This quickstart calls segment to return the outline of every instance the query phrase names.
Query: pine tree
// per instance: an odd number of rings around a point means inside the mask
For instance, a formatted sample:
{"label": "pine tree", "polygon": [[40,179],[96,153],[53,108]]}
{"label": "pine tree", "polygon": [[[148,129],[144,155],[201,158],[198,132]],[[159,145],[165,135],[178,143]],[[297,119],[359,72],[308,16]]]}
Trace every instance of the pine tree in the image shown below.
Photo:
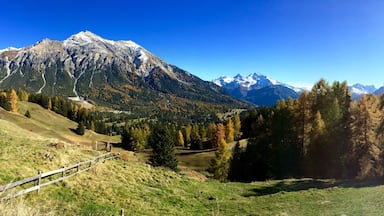
{"label": "pine tree", "polygon": [[160,125],[156,125],[153,129],[148,139],[148,144],[151,146],[153,150],[149,160],[151,165],[156,166],[162,166],[167,167],[173,170],[177,170],[177,159],[175,153],[174,147],[175,145],[173,136],[170,132],[166,127]]}
{"label": "pine tree", "polygon": [[123,130],[122,134],[121,135],[121,141],[122,147],[130,151],[134,151],[135,149],[133,145],[132,145],[133,143],[133,139],[130,133],[129,128],[125,127]]}
{"label": "pine tree", "polygon": [[241,148],[240,143],[241,142],[237,141],[235,146],[232,151],[232,155],[230,163],[230,167],[228,175],[228,179],[232,181],[240,181],[244,180],[244,171],[245,163],[243,154],[244,150]]}
{"label": "pine tree", "polygon": [[301,144],[298,140],[298,137],[294,127],[293,121],[294,117],[293,116],[294,104],[292,99],[289,99],[285,101],[278,101],[274,110],[274,113],[272,117],[271,134],[270,139],[272,143],[272,148],[274,156],[273,159],[273,171],[274,175],[278,178],[283,178],[293,176],[298,174],[300,170],[300,161],[302,157]]}
{"label": "pine tree", "polygon": [[79,135],[84,135],[85,133],[85,127],[83,122],[80,122],[77,127],[76,129],[76,133]]}
{"label": "pine tree", "polygon": [[190,138],[190,148],[195,150],[199,150],[203,149],[202,141],[200,135],[199,126],[196,124],[195,123],[192,127]]}

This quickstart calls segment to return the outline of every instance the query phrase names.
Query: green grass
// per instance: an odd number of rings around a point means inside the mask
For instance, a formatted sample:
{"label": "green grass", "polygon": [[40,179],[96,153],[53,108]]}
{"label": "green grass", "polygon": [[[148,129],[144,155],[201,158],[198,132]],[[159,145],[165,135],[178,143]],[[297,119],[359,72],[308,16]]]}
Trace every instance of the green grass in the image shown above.
{"label": "green grass", "polygon": [[[33,133],[38,134],[42,136],[60,140],[69,143],[76,144],[78,143],[84,145],[93,145],[94,141],[99,140],[113,142],[120,142],[120,136],[112,137],[98,134],[91,131],[86,131],[85,136],[80,136],[74,133],[71,129],[75,129],[77,127],[77,123],[70,120],[62,116],[51,111],[46,110],[39,105],[27,102],[18,102],[18,106],[20,115],[12,114],[6,112],[2,110],[0,111],[0,115],[3,115],[3,119],[12,122],[16,124],[20,127]],[[29,119],[24,116],[24,115],[28,109],[32,117]]]}
{"label": "green grass", "polygon": [[[179,162],[179,166],[183,168],[186,168],[203,173],[208,176],[207,170],[210,166],[210,162],[215,156],[215,152],[213,149],[203,150],[189,150],[178,149],[176,152],[177,158]],[[245,140],[240,140],[240,145],[245,148],[247,144],[247,140],[243,139]],[[236,144],[236,142],[232,142],[228,144],[229,149],[232,149]]]}
{"label": "green grass", "polygon": [[127,215],[344,215],[380,215],[384,208],[381,204],[384,197],[384,187],[376,183],[371,185],[367,184],[360,185],[356,182],[349,184],[327,180],[322,181],[310,179],[262,182],[252,183],[222,183],[215,181],[207,181],[203,182],[190,179],[171,171],[155,168],[139,163],[129,163],[122,161],[112,161],[99,166],[95,172],[86,173],[65,182],[65,184],[42,190],[39,196],[30,196],[27,200],[33,205],[43,202],[55,207],[54,211],[59,214],[70,215],[78,214],[83,215],[117,215],[120,209],[124,209]]}
{"label": "green grass", "polygon": [[[194,179],[187,175],[160,168],[154,168],[137,160],[131,160],[133,154],[125,152],[125,160],[114,160],[101,163],[88,171],[59,183],[41,189],[40,194],[33,192],[24,196],[0,204],[0,215],[118,215],[123,208],[126,215],[381,215],[384,210],[384,187],[381,181],[344,181],[305,179],[295,179],[248,183],[222,183],[212,180],[203,181]],[[75,145],[66,145],[62,148],[57,148],[50,145],[52,140],[67,136],[69,141],[77,137],[65,131],[56,130],[57,134],[47,132],[63,127],[67,129],[67,125],[56,126],[34,118],[36,127],[31,130],[22,124],[28,121],[21,115],[7,113],[0,109],[0,185],[37,174],[37,170],[47,171],[55,169],[94,157],[99,154],[87,148],[82,148]],[[179,155],[180,164],[188,168],[201,169],[206,165],[204,157],[214,153],[201,151],[190,154]],[[53,155],[52,160],[45,157],[46,153]],[[35,118],[40,115],[44,116],[44,112],[37,114],[34,110]],[[56,119],[66,124],[66,119]],[[30,110],[34,107],[26,104]],[[14,122],[5,119],[17,119]]]}

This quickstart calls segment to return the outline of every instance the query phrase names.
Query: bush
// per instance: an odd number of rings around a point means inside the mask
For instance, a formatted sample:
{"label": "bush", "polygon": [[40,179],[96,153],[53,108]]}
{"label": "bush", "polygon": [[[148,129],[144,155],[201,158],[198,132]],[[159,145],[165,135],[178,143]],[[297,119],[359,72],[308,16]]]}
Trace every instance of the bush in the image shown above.
{"label": "bush", "polygon": [[84,123],[82,122],[81,121],[78,125],[78,127],[76,129],[76,133],[79,135],[84,135],[85,131]]}
{"label": "bush", "polygon": [[31,118],[31,115],[28,109],[25,114],[25,115],[27,118]]}

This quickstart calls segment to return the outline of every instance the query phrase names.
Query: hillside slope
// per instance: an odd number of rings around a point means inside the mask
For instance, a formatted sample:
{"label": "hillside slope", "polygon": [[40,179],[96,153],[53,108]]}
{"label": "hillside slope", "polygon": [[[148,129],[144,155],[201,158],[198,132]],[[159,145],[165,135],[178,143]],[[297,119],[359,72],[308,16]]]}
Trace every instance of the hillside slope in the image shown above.
{"label": "hillside slope", "polygon": [[[114,160],[99,164],[89,172],[83,173],[59,183],[42,188],[39,194],[31,193],[19,199],[15,199],[5,203],[0,203],[0,215],[15,215],[15,211],[25,210],[21,215],[36,213],[36,215],[119,215],[122,208],[126,215],[344,215],[380,215],[384,209],[380,204],[384,197],[384,188],[380,182],[337,182],[329,180],[317,180],[309,179],[273,181],[250,183],[220,183],[216,181],[200,181],[191,179],[186,176],[161,168],[153,168],[147,164],[136,162],[130,162],[126,160]],[[82,148],[75,145],[64,145],[61,149],[51,145],[53,137],[67,137],[57,130],[58,135],[47,133],[39,136],[39,131],[22,126],[28,120],[18,114],[6,113],[0,110],[0,185],[31,176],[36,175],[38,169],[44,172],[92,158],[100,153],[86,148]],[[37,112],[31,111],[32,116],[38,117]],[[31,110],[36,107],[25,104]],[[42,123],[36,123],[40,128],[44,127]],[[50,111],[45,111],[42,115],[46,115]],[[57,118],[53,115],[49,118]]]}
{"label": "hillside slope", "polygon": [[[71,144],[92,145],[96,141],[118,142],[120,138],[118,137],[112,137],[104,135],[98,134],[92,131],[86,131],[86,134],[84,136],[80,136],[74,133],[71,129],[75,129],[77,127],[77,123],[70,120],[54,112],[46,110],[39,105],[33,103],[25,102],[18,102],[18,108],[19,110],[17,114],[5,111],[4,109],[0,108],[0,119],[10,122],[16,126],[24,131],[28,131],[31,135],[30,136],[44,137],[44,138],[53,140],[57,142],[59,141]],[[30,119],[24,116],[24,113],[28,110],[31,115]]]}

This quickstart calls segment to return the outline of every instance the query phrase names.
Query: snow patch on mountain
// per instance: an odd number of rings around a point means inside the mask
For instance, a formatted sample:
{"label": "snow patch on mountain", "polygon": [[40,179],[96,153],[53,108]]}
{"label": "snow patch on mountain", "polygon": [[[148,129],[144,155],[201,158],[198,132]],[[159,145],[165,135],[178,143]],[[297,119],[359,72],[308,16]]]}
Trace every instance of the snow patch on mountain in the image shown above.
{"label": "snow patch on mountain", "polygon": [[21,48],[9,47],[8,48],[2,49],[0,49],[0,53],[7,51],[17,51],[21,50]]}
{"label": "snow patch on mountain", "polygon": [[[231,77],[221,76],[221,77],[212,81],[215,84],[226,89],[233,90],[237,88],[242,88],[244,91],[248,91],[258,89],[269,86],[274,86],[278,85],[286,87],[293,90],[298,93],[299,93],[305,90],[310,91],[313,85],[302,83],[291,83],[289,84],[277,81],[273,79],[268,76],[263,75],[259,73],[253,73],[245,77],[240,74],[235,75],[237,76]],[[376,93],[378,89],[373,85],[364,85],[358,83],[348,87],[351,92],[354,99],[359,98],[364,94],[378,93]]]}
{"label": "snow patch on mountain", "polygon": [[258,73],[254,73],[245,77],[240,74],[239,74],[234,77],[229,77],[223,76],[215,80],[213,80],[214,83],[222,87],[226,86],[227,85],[237,85],[245,87],[250,88],[255,85],[261,86],[262,85],[263,86],[271,84],[276,83],[276,81],[269,78],[269,77],[262,75]]}
{"label": "snow patch on mountain", "polygon": [[[147,77],[154,68],[159,67],[166,73],[172,77],[178,80],[177,76],[173,72],[172,67],[159,58],[155,56],[139,45],[134,42],[129,40],[123,41],[116,41],[105,39],[89,31],[83,31],[71,36],[63,42],[63,47],[71,57],[74,64],[78,67],[82,64],[82,61],[91,60],[93,61],[93,65],[104,65],[113,63],[113,64],[122,66],[127,72],[132,70],[131,66],[134,65],[135,69],[134,72],[141,77]],[[84,53],[88,53],[88,55],[84,55]]]}
{"label": "snow patch on mountain", "polygon": [[355,84],[349,87],[349,89],[353,94],[357,94],[358,95],[374,93],[377,89],[374,85],[364,85],[357,83],[359,84]]}
{"label": "snow patch on mountain", "polygon": [[263,75],[259,73],[253,73],[246,76],[244,76],[240,74],[238,74],[234,77],[230,77],[222,76],[219,78],[212,81],[212,82],[221,87],[227,88],[231,89],[240,87],[249,90],[259,89],[264,87],[276,85],[280,85],[291,89],[297,92],[302,92],[304,88],[294,87],[288,84],[280,82],[271,78],[268,76]]}
{"label": "snow patch on mountain", "polygon": [[41,88],[36,92],[39,94],[41,94],[43,89],[44,89],[46,85],[46,80],[44,71],[42,74],[43,84]]}

